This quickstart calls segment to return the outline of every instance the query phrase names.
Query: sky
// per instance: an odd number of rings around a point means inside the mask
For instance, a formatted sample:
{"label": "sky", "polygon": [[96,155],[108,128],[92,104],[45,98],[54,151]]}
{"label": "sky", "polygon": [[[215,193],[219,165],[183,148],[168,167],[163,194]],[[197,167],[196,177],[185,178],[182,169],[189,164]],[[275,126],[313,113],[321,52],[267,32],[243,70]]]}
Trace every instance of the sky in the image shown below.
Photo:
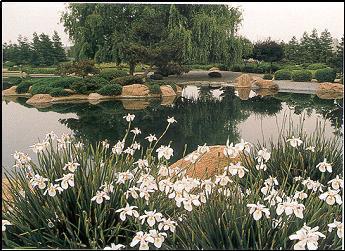
{"label": "sky", "polygon": [[[344,3],[331,2],[317,2],[313,3],[307,2],[303,3],[293,2],[288,3],[250,2],[228,2],[232,6],[236,6],[243,10],[243,19],[238,33],[253,41],[262,40],[270,37],[274,40],[283,40],[287,42],[293,36],[300,38],[305,30],[310,33],[314,27],[320,32],[327,28],[334,38],[340,39],[344,33]],[[62,39],[63,44],[68,46],[72,44],[69,40],[60,21],[61,12],[65,10],[66,3],[60,2],[36,2],[24,3],[7,2],[2,4],[2,41],[6,42],[10,41],[15,42],[19,34],[27,37],[31,40],[33,32],[42,33],[42,32],[52,36],[54,30],[57,31]]]}

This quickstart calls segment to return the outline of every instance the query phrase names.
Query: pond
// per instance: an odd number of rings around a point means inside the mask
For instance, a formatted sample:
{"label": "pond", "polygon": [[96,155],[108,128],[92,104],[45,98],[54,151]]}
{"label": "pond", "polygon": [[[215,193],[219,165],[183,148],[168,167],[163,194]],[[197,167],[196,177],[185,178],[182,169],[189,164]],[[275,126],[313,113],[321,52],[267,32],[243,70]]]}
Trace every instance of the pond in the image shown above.
{"label": "pond", "polygon": [[77,103],[55,104],[45,107],[38,108],[25,104],[26,98],[3,98],[2,105],[3,116],[2,121],[2,163],[3,169],[11,170],[14,163],[12,155],[16,150],[28,153],[35,160],[33,152],[28,148],[52,130],[59,135],[63,133],[70,133],[92,143],[107,139],[112,145],[124,135],[127,125],[123,117],[129,113],[136,114],[134,125],[143,131],[139,138],[144,147],[147,141],[143,139],[151,133],[159,136],[164,130],[167,124],[166,118],[174,116],[177,121],[169,130],[161,143],[168,144],[171,140],[174,151],[173,161],[178,160],[186,149],[186,153],[205,143],[209,145],[225,144],[228,137],[231,142],[238,142],[242,139],[254,143],[277,138],[279,130],[282,126],[288,127],[289,118],[297,125],[299,121],[304,119],[304,128],[309,134],[315,130],[317,122],[325,123],[325,137],[331,137],[336,134],[341,135],[343,131],[342,100],[323,100],[314,95],[307,94],[277,93],[273,96],[261,96],[252,91],[237,91],[232,87],[212,88],[206,87],[186,86],[183,91],[181,96],[174,99],[156,100],[149,100],[106,101],[94,104],[88,103]]}

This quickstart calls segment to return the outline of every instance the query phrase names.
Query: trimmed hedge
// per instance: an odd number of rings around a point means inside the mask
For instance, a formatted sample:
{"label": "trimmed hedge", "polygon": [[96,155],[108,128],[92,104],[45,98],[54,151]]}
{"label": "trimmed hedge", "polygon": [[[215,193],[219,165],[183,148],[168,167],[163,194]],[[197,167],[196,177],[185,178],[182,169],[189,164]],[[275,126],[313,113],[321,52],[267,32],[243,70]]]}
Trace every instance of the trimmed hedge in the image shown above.
{"label": "trimmed hedge", "polygon": [[268,80],[272,80],[273,79],[273,75],[271,74],[265,74],[263,77],[263,79]]}
{"label": "trimmed hedge", "polygon": [[33,95],[41,93],[42,94],[49,94],[54,88],[58,88],[62,89],[71,88],[71,85],[76,82],[81,80],[80,78],[72,77],[60,77],[58,78],[51,78],[31,79],[30,81],[33,85],[31,91]]}
{"label": "trimmed hedge", "polygon": [[64,96],[68,96],[71,94],[62,88],[52,88],[50,92],[49,93],[50,95],[54,97]]}
{"label": "trimmed hedge", "polygon": [[23,80],[22,78],[18,77],[9,77],[7,78],[7,82],[8,82],[12,85],[19,85]]}
{"label": "trimmed hedge", "polygon": [[327,65],[322,63],[313,63],[315,64],[311,64],[306,68],[309,70],[317,70],[327,68]]}
{"label": "trimmed hedge", "polygon": [[128,75],[127,71],[120,70],[114,69],[103,69],[98,75],[98,76],[103,78],[109,81],[116,78],[128,76]]}
{"label": "trimmed hedge", "polygon": [[155,84],[151,84],[153,85],[149,85],[149,87],[150,93],[155,94],[159,94],[161,93],[160,86],[161,85]]}
{"label": "trimmed hedge", "polygon": [[296,71],[292,71],[292,73],[291,77],[293,81],[300,82],[308,82],[312,80],[312,72],[307,70],[294,70]]}
{"label": "trimmed hedge", "polygon": [[280,70],[279,70],[275,72],[274,77],[275,80],[291,80],[291,71],[284,69]]}
{"label": "trimmed hedge", "polygon": [[[32,86],[31,93],[32,95],[41,94],[49,94],[54,88],[55,87],[44,85],[38,85],[36,84]],[[55,89],[58,88],[57,86]]]}
{"label": "trimmed hedge", "polygon": [[322,69],[316,70],[315,74],[315,78],[316,78],[318,82],[334,82],[334,81],[336,77],[336,71],[332,68],[326,68]]}
{"label": "trimmed hedge", "polygon": [[122,77],[116,78],[110,81],[112,85],[113,84],[118,84],[122,86],[134,84],[140,84],[144,83],[144,79],[140,76],[125,76],[127,77]]}
{"label": "trimmed hedge", "polygon": [[86,77],[76,82],[71,85],[71,89],[81,94],[89,94],[96,91],[106,85],[109,84],[109,81],[103,78],[96,76],[92,76],[94,77]]}
{"label": "trimmed hedge", "polygon": [[102,95],[109,96],[116,95],[120,95],[122,92],[122,86],[118,84],[108,84],[100,88],[97,92],[98,93]]}
{"label": "trimmed hedge", "polygon": [[16,91],[16,92],[20,94],[22,93],[26,93],[28,92],[30,87],[32,84],[32,83],[29,79],[28,81],[24,81],[19,84],[18,85]]}

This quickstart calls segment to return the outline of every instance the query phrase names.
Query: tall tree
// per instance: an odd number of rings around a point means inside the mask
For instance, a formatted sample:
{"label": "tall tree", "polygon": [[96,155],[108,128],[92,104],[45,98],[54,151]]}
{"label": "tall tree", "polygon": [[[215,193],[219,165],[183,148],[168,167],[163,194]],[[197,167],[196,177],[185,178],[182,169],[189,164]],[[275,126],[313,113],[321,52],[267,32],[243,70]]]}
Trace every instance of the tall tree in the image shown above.
{"label": "tall tree", "polygon": [[275,62],[280,61],[283,57],[283,49],[282,45],[274,41],[273,42],[270,38],[265,41],[261,41],[257,42],[254,46],[253,53],[253,57],[258,60],[264,60],[262,61],[270,62],[272,69],[272,63]]}
{"label": "tall tree", "polygon": [[52,37],[53,46],[54,52],[54,63],[56,63],[66,61],[66,56],[65,51],[62,45],[61,39],[56,31],[54,31],[54,33]]}
{"label": "tall tree", "polygon": [[[151,64],[170,64],[193,63],[229,63],[233,52],[241,49],[238,43],[233,43],[236,31],[241,19],[241,12],[236,8],[229,7],[225,5],[155,5],[119,4],[79,4],[73,3],[68,5],[67,9],[63,14],[61,18],[66,31],[74,42],[77,59],[88,58],[98,61],[113,61],[119,63],[123,61],[129,62],[131,70],[139,62]],[[165,53],[171,57],[164,61],[161,55]]]}
{"label": "tall tree", "polygon": [[320,40],[320,56],[319,58],[320,62],[328,64],[330,61],[333,55],[333,52],[332,47],[333,41],[332,37],[330,33],[326,28],[322,33],[321,31]]}

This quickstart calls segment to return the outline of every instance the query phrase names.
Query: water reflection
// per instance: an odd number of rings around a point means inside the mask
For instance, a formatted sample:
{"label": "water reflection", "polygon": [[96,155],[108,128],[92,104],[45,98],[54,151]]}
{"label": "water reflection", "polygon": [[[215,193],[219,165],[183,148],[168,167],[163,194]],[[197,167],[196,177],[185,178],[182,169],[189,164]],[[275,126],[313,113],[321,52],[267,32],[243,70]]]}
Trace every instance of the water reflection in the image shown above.
{"label": "water reflection", "polygon": [[[189,86],[183,89],[182,96],[175,98],[168,98],[161,100],[136,100],[108,101],[96,103],[77,103],[53,104],[48,107],[33,107],[25,103],[26,98],[17,98],[14,102],[31,111],[22,115],[22,123],[11,123],[11,114],[16,114],[16,108],[9,106],[14,100],[2,101],[7,115],[2,119],[7,122],[2,131],[9,132],[11,126],[11,133],[20,139],[22,134],[26,134],[25,123],[34,117],[47,112],[53,115],[49,122],[42,118],[38,123],[28,122],[26,126],[33,126],[37,129],[32,136],[37,138],[56,128],[52,124],[55,118],[57,124],[65,127],[67,131],[72,131],[74,135],[92,143],[102,140],[107,139],[113,144],[122,137],[127,127],[127,122],[122,118],[129,112],[136,115],[134,125],[140,128],[142,132],[139,139],[145,145],[145,137],[152,132],[159,136],[164,130],[167,123],[166,118],[174,116],[178,123],[172,125],[161,144],[168,144],[172,141],[171,145],[174,149],[174,160],[180,159],[187,144],[186,152],[193,150],[199,145],[206,143],[210,145],[224,144],[228,138],[234,142],[238,141],[242,138],[255,143],[264,133],[266,138],[277,135],[275,121],[282,122],[284,114],[291,113],[296,122],[301,114],[306,116],[307,129],[312,133],[318,115],[325,119],[328,134],[341,133],[341,127],[343,120],[341,105],[336,105],[333,100],[321,100],[315,95],[311,95],[284,93],[272,94],[260,96],[249,90],[244,95],[241,91],[230,87],[214,89]],[[27,142],[25,147],[17,142],[10,139],[8,143],[17,150],[26,150],[34,141]],[[13,162],[5,161],[3,165],[10,166]],[[50,122],[50,129],[44,126]],[[8,147],[3,140],[3,148]]]}

